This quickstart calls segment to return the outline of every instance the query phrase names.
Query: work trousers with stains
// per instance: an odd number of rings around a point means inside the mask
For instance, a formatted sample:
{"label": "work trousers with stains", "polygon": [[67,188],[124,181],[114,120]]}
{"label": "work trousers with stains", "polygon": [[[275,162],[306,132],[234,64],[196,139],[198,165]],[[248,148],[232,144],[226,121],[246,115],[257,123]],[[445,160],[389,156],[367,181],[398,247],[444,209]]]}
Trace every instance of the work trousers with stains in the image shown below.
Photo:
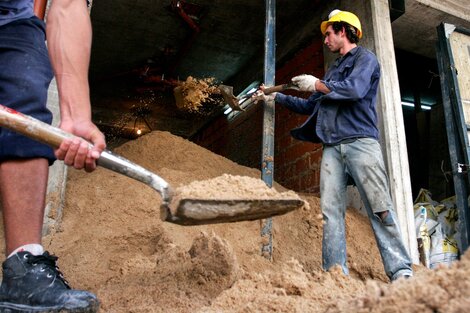
{"label": "work trousers with stains", "polygon": [[[322,256],[323,268],[327,270],[336,265],[340,265],[344,273],[348,275],[345,230],[345,215],[347,199],[347,189],[348,181],[352,178],[359,191],[371,223],[382,259],[387,276],[392,280],[404,275],[412,275],[411,260],[403,242],[391,199],[387,174],[385,170],[380,144],[374,139],[370,138],[360,138],[352,142],[330,146],[324,146],[321,165],[320,182],[321,206],[324,222],[323,229]],[[383,220],[376,214],[388,210],[388,214]]]}

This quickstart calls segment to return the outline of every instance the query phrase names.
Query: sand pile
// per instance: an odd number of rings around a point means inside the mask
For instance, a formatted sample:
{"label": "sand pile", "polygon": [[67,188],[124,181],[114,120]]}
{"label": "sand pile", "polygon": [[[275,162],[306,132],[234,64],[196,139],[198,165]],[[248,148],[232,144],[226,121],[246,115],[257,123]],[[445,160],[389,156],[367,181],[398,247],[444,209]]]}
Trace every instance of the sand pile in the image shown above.
{"label": "sand pile", "polygon": [[[453,268],[433,271],[420,269],[415,278],[388,284],[368,220],[354,211],[347,211],[347,237],[350,277],[343,276],[339,270],[327,273],[321,271],[321,234],[322,224],[318,198],[307,195],[300,195],[310,204],[304,208],[273,219],[274,254],[273,263],[260,256],[260,221],[202,226],[180,226],[159,221],[159,194],[143,184],[104,169],[99,169],[91,174],[80,171],[70,170],[62,227],[54,231],[44,239],[45,248],[60,257],[59,266],[74,288],[86,289],[96,293],[102,302],[101,312],[339,312],[464,312],[470,305],[467,299],[470,294],[469,281],[470,257],[466,257]],[[182,186],[197,180],[211,179],[226,174],[259,178],[261,172],[231,162],[183,139],[164,132],[153,132],[117,148],[116,152],[160,175],[174,187]],[[280,185],[274,185],[278,191],[285,191]]]}
{"label": "sand pile", "polygon": [[300,199],[298,195],[293,191],[277,192],[276,187],[270,188],[258,177],[258,178],[237,175],[224,174],[211,179],[194,181],[186,185],[181,186],[176,189],[176,193],[179,197],[184,198],[211,199],[231,200],[232,199]]}

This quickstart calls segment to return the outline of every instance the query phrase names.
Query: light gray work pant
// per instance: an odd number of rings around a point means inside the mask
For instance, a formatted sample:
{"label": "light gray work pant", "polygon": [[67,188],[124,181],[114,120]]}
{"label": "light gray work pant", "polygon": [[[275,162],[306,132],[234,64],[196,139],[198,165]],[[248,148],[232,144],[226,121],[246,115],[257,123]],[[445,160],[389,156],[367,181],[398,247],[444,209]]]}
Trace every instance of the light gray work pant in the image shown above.
{"label": "light gray work pant", "polygon": [[[348,275],[345,230],[345,215],[347,200],[347,187],[349,175],[353,180],[359,191],[369,217],[375,236],[387,276],[392,280],[404,275],[412,275],[411,260],[403,242],[391,199],[387,174],[385,170],[380,144],[373,138],[360,138],[351,143],[341,144],[333,146],[324,146],[321,164],[320,182],[321,204],[324,223],[323,227],[322,256],[323,267],[326,271],[335,265],[340,265],[346,275]],[[388,216],[381,220],[377,213],[389,210]],[[354,239],[360,241],[361,237]]]}

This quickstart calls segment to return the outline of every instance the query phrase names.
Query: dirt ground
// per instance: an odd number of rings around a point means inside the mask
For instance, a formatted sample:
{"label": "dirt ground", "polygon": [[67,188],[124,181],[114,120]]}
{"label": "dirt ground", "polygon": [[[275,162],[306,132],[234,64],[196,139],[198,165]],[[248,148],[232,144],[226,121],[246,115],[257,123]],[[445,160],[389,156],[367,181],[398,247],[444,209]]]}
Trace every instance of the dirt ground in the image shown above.
{"label": "dirt ground", "polygon": [[[413,279],[389,283],[384,273],[382,264],[368,220],[357,212],[349,210],[347,216],[347,240],[350,276],[344,277],[339,270],[324,272],[321,268],[321,234],[322,224],[318,198],[307,194],[300,195],[310,204],[302,209],[273,218],[274,250],[272,262],[260,256],[260,221],[200,226],[182,226],[161,222],[159,215],[160,198],[157,192],[141,183],[101,168],[90,174],[70,169],[67,187],[67,196],[60,229],[55,229],[43,239],[46,249],[59,256],[59,266],[74,288],[91,290],[101,299],[101,312],[364,312],[468,312],[470,308],[470,256],[466,255],[449,269],[427,270],[419,266]],[[165,132],[153,132],[114,150],[119,154],[158,174],[176,188],[196,180],[210,179],[225,174],[260,177],[259,170],[241,166],[188,141]],[[275,185],[276,190],[285,191],[281,186]]]}

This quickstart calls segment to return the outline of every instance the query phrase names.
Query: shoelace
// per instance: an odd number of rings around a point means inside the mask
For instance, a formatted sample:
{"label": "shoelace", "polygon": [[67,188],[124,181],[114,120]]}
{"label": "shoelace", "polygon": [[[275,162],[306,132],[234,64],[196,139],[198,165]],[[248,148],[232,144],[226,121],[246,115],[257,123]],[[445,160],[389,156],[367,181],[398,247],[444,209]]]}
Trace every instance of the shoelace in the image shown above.
{"label": "shoelace", "polygon": [[38,264],[45,265],[44,269],[49,269],[49,271],[55,274],[65,285],[68,289],[71,289],[70,285],[64,277],[58,266],[56,264],[57,259],[58,261],[58,257],[51,255],[47,251],[40,255],[31,255],[27,258],[27,262],[32,265],[34,266]]}

